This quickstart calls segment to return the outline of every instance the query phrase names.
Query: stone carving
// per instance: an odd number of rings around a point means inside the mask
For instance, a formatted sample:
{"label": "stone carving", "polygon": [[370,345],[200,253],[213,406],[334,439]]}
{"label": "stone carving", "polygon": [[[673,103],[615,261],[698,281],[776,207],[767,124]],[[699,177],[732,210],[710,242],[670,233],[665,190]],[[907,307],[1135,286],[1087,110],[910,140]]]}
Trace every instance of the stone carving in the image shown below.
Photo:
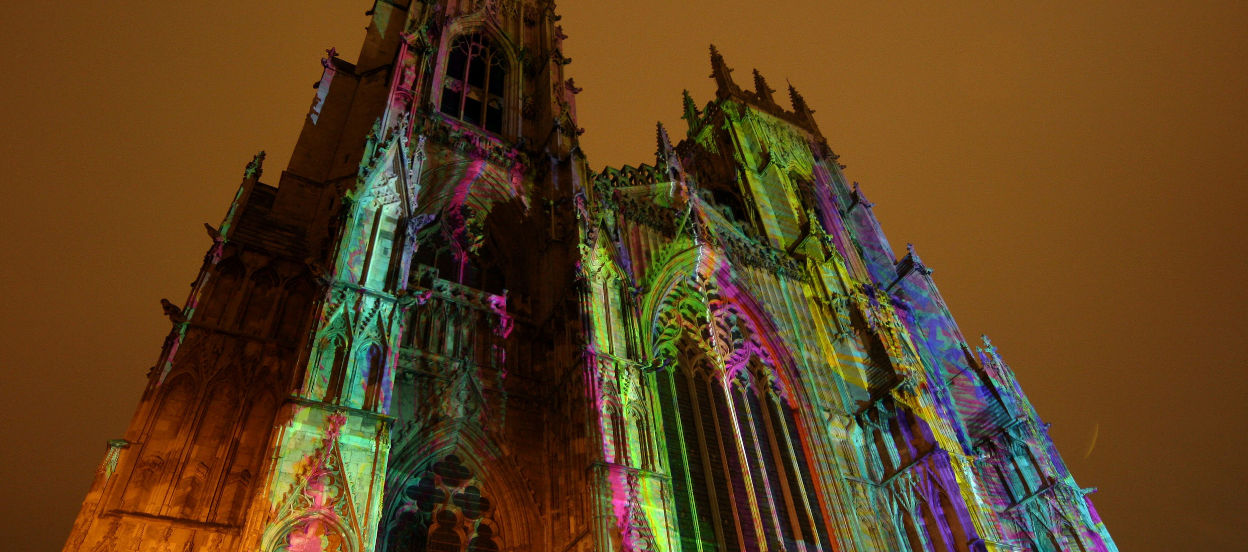
{"label": "stone carving", "polygon": [[[1115,552],[1114,543],[1057,453],[1044,424],[994,346],[966,344],[914,248],[896,260],[859,186],[846,186],[842,166],[820,134],[807,101],[790,85],[788,110],[759,71],[744,90],[719,50],[709,52],[715,97],[700,107],[687,92],[681,101],[684,134],[656,126],[654,163],[590,171],[574,106],[577,92],[553,0],[377,1],[360,64],[351,64],[329,49],[305,132],[278,183],[260,184],[265,154],[253,157],[223,223],[205,228],[213,242],[185,308],[161,301],[173,325],[130,430],[110,445],[65,550],[251,550],[301,552],[688,550],[1004,550],[1012,546]],[[507,79],[474,79],[472,56],[442,49],[464,36],[489,36]],[[459,92],[462,119],[441,112],[446,91]]]}

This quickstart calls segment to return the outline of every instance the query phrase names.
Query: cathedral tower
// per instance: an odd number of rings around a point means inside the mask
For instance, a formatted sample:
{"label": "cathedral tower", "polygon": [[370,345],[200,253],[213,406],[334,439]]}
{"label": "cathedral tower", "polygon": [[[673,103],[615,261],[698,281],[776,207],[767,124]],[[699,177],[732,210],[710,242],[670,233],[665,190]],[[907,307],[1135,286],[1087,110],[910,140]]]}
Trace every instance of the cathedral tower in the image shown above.
{"label": "cathedral tower", "polygon": [[125,437],[112,441],[64,550],[461,551],[893,551],[1117,550],[1082,489],[1074,483],[1035,412],[995,349],[966,343],[915,250],[894,254],[858,185],[848,184],[801,94],[790,86],[788,107],[756,70],[752,90],[739,86],[722,55],[710,50],[716,97],[701,107],[685,94],[685,135],[676,141],[659,125],[655,163],[591,171],[579,146],[574,83],[565,72],[564,37],[552,0],[377,0],[358,60],[351,64],[330,50],[298,143],[276,186],[262,182],[264,154],[251,161],[221,225],[206,227],[213,242],[183,307],[163,302],[173,326]]}

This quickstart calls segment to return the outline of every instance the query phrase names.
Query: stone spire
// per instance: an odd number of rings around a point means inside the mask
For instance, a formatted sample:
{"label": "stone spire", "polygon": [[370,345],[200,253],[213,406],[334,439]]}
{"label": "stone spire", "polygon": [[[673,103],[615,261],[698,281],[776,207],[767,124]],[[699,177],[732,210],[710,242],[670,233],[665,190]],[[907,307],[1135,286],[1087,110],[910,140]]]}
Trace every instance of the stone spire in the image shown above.
{"label": "stone spire", "polygon": [[691,136],[697,133],[700,126],[701,114],[688,90],[682,90],[683,100],[683,114],[681,118],[686,121],[689,131],[689,135]]}
{"label": "stone spire", "polygon": [[775,90],[770,88],[762,74],[755,68],[753,71],[754,84],[759,101],[765,104],[775,104],[773,94]]}
{"label": "stone spire", "polygon": [[671,142],[670,136],[661,122],[656,123],[656,136],[657,140],[656,161],[660,169],[666,170],[669,177],[673,182],[678,181],[683,168]]}
{"label": "stone spire", "polygon": [[798,115],[802,117],[813,121],[813,115],[815,112],[809,108],[804,98],[791,83],[788,83],[788,89],[791,102],[794,112]]}
{"label": "stone spire", "polygon": [[810,109],[804,98],[792,84],[788,82],[788,90],[790,99],[794,113],[803,124],[817,135],[822,135],[814,118],[815,111]]}
{"label": "stone spire", "polygon": [[715,79],[717,87],[717,97],[722,98],[728,96],[733,90],[737,88],[733,82],[731,76],[732,69],[727,66],[725,60],[713,43],[710,47],[712,70],[711,77]]}

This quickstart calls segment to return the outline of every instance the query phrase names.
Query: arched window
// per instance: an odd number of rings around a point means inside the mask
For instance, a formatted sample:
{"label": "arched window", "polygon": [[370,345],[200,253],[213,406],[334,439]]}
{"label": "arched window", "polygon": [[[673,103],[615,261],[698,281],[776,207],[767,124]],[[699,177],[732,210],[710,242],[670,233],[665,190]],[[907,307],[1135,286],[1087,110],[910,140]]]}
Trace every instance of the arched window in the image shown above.
{"label": "arched window", "polygon": [[243,426],[233,458],[229,464],[229,471],[221,488],[221,494],[214,507],[213,522],[223,524],[238,523],[244,514],[250,490],[257,479],[263,463],[269,437],[273,430],[274,420],[280,402],[275,394],[260,392],[255,395],[244,416]]}
{"label": "arched window", "polygon": [[377,289],[386,289],[390,286],[389,278],[394,260],[393,255],[399,227],[398,203],[390,203],[379,207],[372,214],[373,218],[371,226],[370,247],[368,257],[362,273],[361,283],[365,286]]}
{"label": "arched window", "polygon": [[788,400],[768,388],[764,378],[743,376],[725,386],[705,369],[705,358],[681,358],[681,366],[655,375],[663,422],[663,435],[667,449],[682,545],[686,550],[699,546],[703,551],[718,550],[758,549],[762,541],[783,543],[786,548],[832,549],[821,504],[818,500],[798,423],[798,412],[788,404]]}
{"label": "arched window", "polygon": [[250,335],[265,338],[269,337],[270,317],[278,296],[278,279],[275,273],[269,269],[265,269],[253,274],[251,290],[240,325],[243,332]]}
{"label": "arched window", "polygon": [[241,284],[245,275],[245,270],[241,262],[236,257],[227,260],[218,265],[216,272],[216,282],[212,284],[212,291],[196,310],[199,321],[209,325],[228,326],[227,313],[237,290],[241,288]]}
{"label": "arched window", "polygon": [[396,250],[395,241],[401,239],[399,228],[399,203],[393,199],[387,200],[371,200],[360,209],[348,255],[348,264],[353,274],[358,274],[358,279],[353,282],[372,289],[385,290],[390,289],[392,269],[397,263],[394,253]]}
{"label": "arched window", "polygon": [[787,455],[791,458],[785,465],[789,467],[790,489],[801,487],[800,496],[794,496],[793,500],[799,517],[799,525],[802,529],[806,540],[811,543],[818,541],[824,550],[832,550],[826,527],[822,524],[825,517],[821,504],[818,500],[812,477],[813,471],[809,465],[798,425],[798,412],[793,409],[790,403],[773,392],[768,394],[768,401],[772,407],[771,418],[776,425],[773,435],[777,442],[776,447],[787,446],[781,440],[786,440],[790,450]]}
{"label": "arched window", "polygon": [[181,450],[184,427],[191,422],[196,394],[196,390],[190,376],[181,375],[166,384],[154,421],[143,441],[140,456],[134,468],[122,498],[120,509],[158,515],[163,497],[157,493],[157,485],[166,472],[177,465],[177,453]]}
{"label": "arched window", "polygon": [[316,290],[315,286],[307,277],[301,277],[286,285],[286,296],[282,309],[277,329],[277,338],[280,343],[287,344],[293,343],[303,331],[303,323],[314,297]]}
{"label": "arched window", "polygon": [[611,405],[607,407],[607,415],[609,427],[604,429],[610,430],[611,434],[606,441],[612,444],[612,450],[614,457],[614,462],[622,464],[630,464],[628,445],[628,438],[625,428],[623,418],[619,411],[618,407]]}
{"label": "arched window", "polygon": [[652,456],[649,431],[644,418],[638,415],[634,422],[637,435],[639,467],[643,469],[650,470],[654,469]]}
{"label": "arched window", "polygon": [[377,549],[389,552],[464,552],[467,541],[466,552],[496,552],[501,549],[493,515],[495,509],[490,499],[483,495],[479,478],[456,455],[449,455],[407,483],[398,499],[394,521],[382,525],[390,528],[384,538],[380,533]]}
{"label": "arched window", "polygon": [[364,356],[366,368],[365,381],[365,399],[363,408],[371,410],[375,409],[379,410],[383,405],[382,384],[385,364],[380,345],[373,344],[367,349]]}
{"label": "arched window", "polygon": [[173,516],[193,518],[203,515],[210,507],[215,488],[216,473],[223,460],[222,448],[231,439],[239,409],[239,395],[234,385],[227,381],[218,381],[209,385],[202,414],[188,447],[189,455],[186,459],[170,499]]}
{"label": "arched window", "polygon": [[[783,502],[783,496],[779,494],[781,484],[776,472],[770,440],[770,435],[765,428],[758,424],[759,416],[751,405],[757,402],[753,385],[744,373],[731,385],[731,393],[745,456],[746,466],[752,483],[762,525],[764,538],[770,541],[779,541],[777,530],[788,526],[787,507]],[[781,509],[775,508],[778,503]]]}
{"label": "arched window", "polygon": [[319,352],[318,361],[312,369],[316,373],[309,375],[309,389],[312,396],[321,398],[326,403],[336,403],[341,395],[347,358],[347,345],[345,337],[337,335],[323,337],[318,346]]}
{"label": "arched window", "polygon": [[475,33],[458,37],[452,43],[446,65],[441,103],[441,112],[494,133],[501,133],[503,124],[503,104],[506,74],[505,60],[489,40],[480,34]]}

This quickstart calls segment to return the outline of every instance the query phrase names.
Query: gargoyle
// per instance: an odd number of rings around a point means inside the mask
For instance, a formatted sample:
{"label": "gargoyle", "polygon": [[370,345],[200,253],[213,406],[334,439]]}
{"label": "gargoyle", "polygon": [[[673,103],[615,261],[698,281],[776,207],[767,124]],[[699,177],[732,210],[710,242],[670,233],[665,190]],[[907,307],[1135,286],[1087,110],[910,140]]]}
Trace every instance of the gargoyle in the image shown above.
{"label": "gargoyle", "polygon": [[182,310],[167,299],[162,298],[160,302],[164,313],[173,323],[178,324],[182,323],[186,321],[186,317]]}

